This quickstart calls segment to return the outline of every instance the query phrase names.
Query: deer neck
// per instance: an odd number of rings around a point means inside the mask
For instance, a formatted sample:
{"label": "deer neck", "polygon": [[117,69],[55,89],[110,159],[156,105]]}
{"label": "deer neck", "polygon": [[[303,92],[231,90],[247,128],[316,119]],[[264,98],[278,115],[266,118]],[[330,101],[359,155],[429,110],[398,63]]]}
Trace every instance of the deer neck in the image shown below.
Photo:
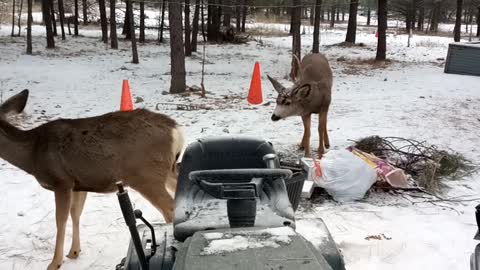
{"label": "deer neck", "polygon": [[29,173],[33,171],[33,140],[30,131],[24,131],[17,128],[9,123],[5,120],[0,117],[0,157],[15,166]]}

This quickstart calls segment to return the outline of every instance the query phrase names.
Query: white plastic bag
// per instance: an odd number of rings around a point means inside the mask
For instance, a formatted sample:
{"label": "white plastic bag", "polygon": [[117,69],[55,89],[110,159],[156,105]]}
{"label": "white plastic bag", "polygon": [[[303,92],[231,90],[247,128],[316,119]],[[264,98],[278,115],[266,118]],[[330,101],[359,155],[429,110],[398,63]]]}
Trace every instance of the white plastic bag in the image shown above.
{"label": "white plastic bag", "polygon": [[363,198],[365,194],[376,181],[377,177],[376,170],[368,165],[367,163],[347,150],[341,149],[343,150],[332,150],[325,154],[319,162],[320,166],[321,175],[316,174],[315,165],[310,171],[311,174],[315,174],[310,176],[318,186],[324,188],[336,201],[343,202],[361,199]]}

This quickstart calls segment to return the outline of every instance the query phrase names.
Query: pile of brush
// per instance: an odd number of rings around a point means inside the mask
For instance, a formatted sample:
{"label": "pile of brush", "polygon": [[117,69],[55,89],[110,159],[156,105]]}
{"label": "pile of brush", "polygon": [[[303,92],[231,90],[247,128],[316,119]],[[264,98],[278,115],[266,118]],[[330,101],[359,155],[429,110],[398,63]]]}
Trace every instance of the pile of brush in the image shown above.
{"label": "pile of brush", "polygon": [[388,137],[370,136],[355,142],[354,147],[365,152],[372,154],[387,161],[394,166],[402,169],[413,177],[418,186],[430,192],[437,193],[442,191],[447,186],[441,181],[448,180],[456,180],[466,176],[470,175],[476,171],[477,166],[462,155],[458,153],[441,150],[433,145],[429,145],[424,141],[419,141],[397,137]]}

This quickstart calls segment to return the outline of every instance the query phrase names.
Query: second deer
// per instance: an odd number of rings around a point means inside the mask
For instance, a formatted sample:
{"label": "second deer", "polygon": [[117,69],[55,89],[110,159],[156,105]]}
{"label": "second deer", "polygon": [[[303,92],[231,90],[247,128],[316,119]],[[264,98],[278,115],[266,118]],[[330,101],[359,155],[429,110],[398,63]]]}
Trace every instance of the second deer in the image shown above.
{"label": "second deer", "polygon": [[63,262],[64,242],[66,225],[69,213],[72,219],[73,233],[72,245],[67,257],[74,259],[79,256],[80,248],[79,223],[87,192],[110,193],[116,190],[115,183],[120,180],[126,185],[136,190],[161,212],[167,224],[173,221],[174,201],[168,191],[175,192],[177,175],[176,162],[183,148],[184,142],[183,134],[178,124],[168,116],[140,109],[129,112],[114,112],[94,117],[79,119],[59,119],[44,124],[30,130],[20,130],[5,119],[8,113],[21,113],[26,105],[29,93],[27,89],[6,100],[0,107],[0,157],[17,167],[34,176],[43,188],[53,191],[55,196],[56,222],[57,230],[54,256],[47,270],[59,269]]}
{"label": "second deer", "polygon": [[320,159],[324,153],[324,147],[329,149],[330,145],[327,129],[327,116],[331,100],[331,90],[333,82],[332,73],[328,60],[323,54],[317,53],[311,53],[304,56],[301,62],[295,55],[295,58],[299,67],[297,75],[293,85],[287,88],[280,84],[278,81],[267,75],[268,78],[277,92],[276,106],[271,118],[273,122],[293,116],[301,116],[303,121],[304,131],[302,140],[300,144],[300,149],[305,151],[305,156],[310,156],[311,114],[319,114],[319,127],[318,125],[319,141],[318,154]]}

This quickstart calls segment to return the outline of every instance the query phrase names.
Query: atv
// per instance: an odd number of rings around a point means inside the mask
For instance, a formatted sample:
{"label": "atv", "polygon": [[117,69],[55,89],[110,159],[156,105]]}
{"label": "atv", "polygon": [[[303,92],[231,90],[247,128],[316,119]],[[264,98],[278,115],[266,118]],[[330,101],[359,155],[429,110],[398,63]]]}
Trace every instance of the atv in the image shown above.
{"label": "atv", "polygon": [[[116,267],[116,270],[208,270],[242,269],[323,270],[344,270],[345,266],[343,258],[330,233],[320,217],[313,220],[317,226],[315,233],[323,241],[310,241],[296,231],[294,214],[296,206],[291,200],[300,194],[288,194],[287,185],[294,174],[291,168],[282,167],[271,143],[258,139],[242,137],[211,137],[197,140],[188,146],[179,165],[178,181],[175,195],[174,224],[150,224],[142,215],[140,209],[133,210],[127,191],[119,181],[117,194],[122,212],[132,237],[126,255]],[[137,218],[145,224],[136,225]]]}

